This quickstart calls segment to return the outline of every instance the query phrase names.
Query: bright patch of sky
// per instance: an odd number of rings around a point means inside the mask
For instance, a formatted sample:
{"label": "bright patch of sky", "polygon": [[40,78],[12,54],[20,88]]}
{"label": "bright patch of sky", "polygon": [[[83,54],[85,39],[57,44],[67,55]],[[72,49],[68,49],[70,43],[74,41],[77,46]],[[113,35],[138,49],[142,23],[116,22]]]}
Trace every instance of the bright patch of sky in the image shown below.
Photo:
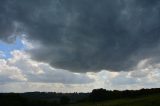
{"label": "bright patch of sky", "polygon": [[25,47],[22,42],[20,37],[17,37],[15,42],[11,43],[7,43],[2,41],[0,41],[0,51],[3,52],[4,56],[2,57],[6,59],[13,57],[12,56],[10,53],[11,51],[16,50],[23,50]]}

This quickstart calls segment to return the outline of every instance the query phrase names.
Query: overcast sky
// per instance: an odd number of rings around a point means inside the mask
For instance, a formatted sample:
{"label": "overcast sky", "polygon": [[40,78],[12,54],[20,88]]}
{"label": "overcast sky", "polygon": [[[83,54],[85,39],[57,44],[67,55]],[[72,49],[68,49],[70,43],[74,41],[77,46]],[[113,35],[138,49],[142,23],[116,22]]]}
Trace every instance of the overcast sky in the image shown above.
{"label": "overcast sky", "polygon": [[0,92],[15,92],[38,91],[76,92],[88,92],[95,88],[116,89],[120,90],[123,89],[134,89],[147,88],[160,87],[160,9],[160,0],[0,0]]}

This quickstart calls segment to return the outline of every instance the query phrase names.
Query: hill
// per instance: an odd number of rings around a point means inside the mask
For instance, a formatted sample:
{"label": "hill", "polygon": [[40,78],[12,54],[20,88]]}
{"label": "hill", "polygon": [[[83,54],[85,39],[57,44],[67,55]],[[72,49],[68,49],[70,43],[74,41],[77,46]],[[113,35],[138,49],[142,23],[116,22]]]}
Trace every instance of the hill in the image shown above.
{"label": "hill", "polygon": [[0,93],[0,106],[160,106],[160,88],[147,89],[133,90],[126,90],[122,91],[114,90],[108,90],[100,88],[101,89],[95,89],[90,93],[66,93],[46,92],[38,92],[18,93]]}
{"label": "hill", "polygon": [[125,98],[112,100],[100,102],[91,102],[93,103],[89,102],[76,104],[68,105],[66,106],[160,106],[160,92],[159,94],[155,94],[151,95],[138,97],[134,98]]}

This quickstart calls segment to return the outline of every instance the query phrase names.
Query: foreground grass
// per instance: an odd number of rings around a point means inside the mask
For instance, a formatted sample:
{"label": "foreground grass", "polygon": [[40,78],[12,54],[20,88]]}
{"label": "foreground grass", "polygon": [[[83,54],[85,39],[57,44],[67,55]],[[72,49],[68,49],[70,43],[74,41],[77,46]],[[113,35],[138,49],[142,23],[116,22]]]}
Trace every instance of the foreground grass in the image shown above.
{"label": "foreground grass", "polygon": [[82,103],[78,104],[67,105],[70,106],[160,106],[160,94],[154,94],[156,95],[151,95],[143,97],[133,98],[129,98],[119,99],[107,101],[94,103],[88,103],[90,102],[86,103]]}

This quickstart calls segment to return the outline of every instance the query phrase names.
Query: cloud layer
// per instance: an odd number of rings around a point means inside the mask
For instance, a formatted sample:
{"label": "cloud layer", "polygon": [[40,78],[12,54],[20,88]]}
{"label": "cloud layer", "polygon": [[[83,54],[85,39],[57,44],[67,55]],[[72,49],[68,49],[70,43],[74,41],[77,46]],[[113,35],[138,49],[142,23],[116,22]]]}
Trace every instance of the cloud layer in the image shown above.
{"label": "cloud layer", "polygon": [[25,34],[27,39],[36,46],[28,51],[35,60],[46,62],[56,68],[59,68],[75,72],[96,72],[105,69],[112,71],[126,71],[133,70],[136,65],[142,60],[147,59],[152,59],[152,64],[158,63],[160,58],[159,56],[160,44],[159,42],[160,38],[159,34],[160,22],[159,23],[160,16],[159,12],[160,8],[160,2],[157,0],[152,1],[148,0],[103,0],[98,1],[96,0],[53,0],[40,0],[36,1],[30,0],[20,0],[22,1],[14,0],[0,0],[0,39],[10,42],[14,40],[17,35]]}
{"label": "cloud layer", "polygon": [[90,83],[94,81],[94,79],[89,78],[87,75],[83,74],[78,74],[74,73],[64,70],[59,69],[55,69],[48,65],[49,64],[41,63],[37,62],[30,59],[29,55],[22,51],[16,50],[11,53],[13,57],[8,59],[9,60],[1,59],[0,60],[0,74],[1,78],[0,79],[0,83],[20,82],[24,82],[41,83],[53,83],[70,84],[86,84]]}
{"label": "cloud layer", "polygon": [[[93,89],[99,88],[114,89],[122,90],[123,89],[137,89],[144,88],[159,87],[160,85],[159,83],[160,79],[160,63],[152,64],[152,59],[146,59],[142,60],[135,66],[133,70],[124,72],[112,72],[109,70],[101,70],[100,72],[74,73],[66,70],[53,68],[48,64],[43,62],[39,62],[31,59],[29,54],[23,50],[14,50],[10,52],[12,56],[9,58],[3,58],[5,57],[0,58],[0,92],[20,92],[41,91],[47,91],[66,92],[89,92]],[[32,45],[24,39],[22,41],[28,49],[29,48],[35,47]]]}

